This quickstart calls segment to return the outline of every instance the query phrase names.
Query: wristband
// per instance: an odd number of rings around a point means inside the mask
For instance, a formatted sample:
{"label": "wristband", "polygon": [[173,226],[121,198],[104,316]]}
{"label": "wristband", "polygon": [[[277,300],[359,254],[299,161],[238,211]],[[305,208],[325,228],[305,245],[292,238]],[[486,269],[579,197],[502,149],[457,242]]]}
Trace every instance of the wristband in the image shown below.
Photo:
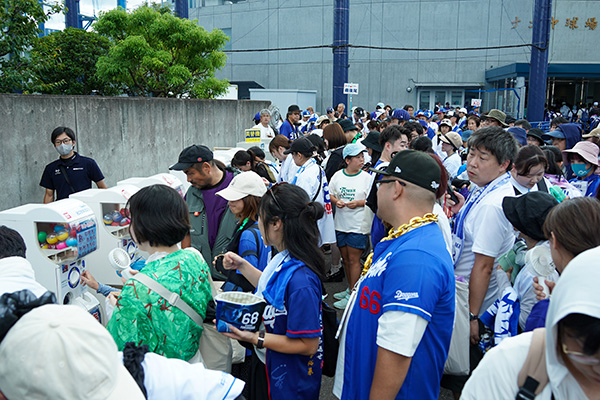
{"label": "wristband", "polygon": [[469,320],[471,321],[478,320],[478,316],[470,312],[469,313]]}
{"label": "wristband", "polygon": [[264,342],[265,332],[266,331],[262,330],[260,332],[259,330],[259,335],[258,335],[256,347],[259,349],[265,348],[264,347]]}

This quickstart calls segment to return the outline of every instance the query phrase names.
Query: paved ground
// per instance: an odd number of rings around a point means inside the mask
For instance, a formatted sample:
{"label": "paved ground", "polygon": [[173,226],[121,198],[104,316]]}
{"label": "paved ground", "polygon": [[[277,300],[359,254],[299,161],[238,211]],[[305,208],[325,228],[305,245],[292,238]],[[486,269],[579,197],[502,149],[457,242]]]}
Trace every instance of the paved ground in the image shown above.
{"label": "paved ground", "polygon": [[[326,303],[333,307],[333,302],[335,301],[332,296],[336,293],[344,290],[348,287],[345,278],[343,282],[335,283],[325,283],[325,287],[328,293],[328,297],[326,299]],[[336,400],[337,398],[332,394],[333,384],[333,378],[323,376],[320,397],[321,400]],[[442,400],[452,400],[453,398],[451,392],[444,389],[442,389],[439,399]],[[341,319],[343,312],[338,310],[338,319]]]}

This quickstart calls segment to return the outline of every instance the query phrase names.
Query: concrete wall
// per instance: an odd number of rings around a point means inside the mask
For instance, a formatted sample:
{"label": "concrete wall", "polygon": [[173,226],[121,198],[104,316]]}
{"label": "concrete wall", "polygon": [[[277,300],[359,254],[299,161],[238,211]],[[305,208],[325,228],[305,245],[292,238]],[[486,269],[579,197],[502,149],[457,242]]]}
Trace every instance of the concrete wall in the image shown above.
{"label": "concrete wall", "polygon": [[[500,46],[530,43],[532,39],[531,21],[534,1],[460,0],[350,0],[350,44],[386,47],[433,49]],[[516,62],[530,62],[530,48],[435,52],[421,51],[399,51],[350,48],[349,53],[349,81],[360,84],[359,95],[353,97],[353,104],[372,111],[378,102],[399,106],[417,103],[418,88],[453,87],[462,88],[485,85],[485,70]],[[329,0],[250,0],[229,5],[213,5],[217,1],[195,1],[197,7],[189,9],[189,17],[207,29],[231,29],[231,50],[304,46],[331,44],[333,39],[333,2]],[[317,90],[317,112],[323,113],[332,101],[332,50],[325,49],[239,53],[230,53],[226,66],[218,73],[218,77],[236,81],[254,80],[267,89],[294,89]],[[598,63],[597,52],[590,50],[597,47],[600,28],[592,30],[585,27],[587,19],[593,17],[598,21],[598,2],[594,0],[554,0],[552,14],[558,22],[551,32],[549,62]],[[566,18],[578,17],[578,29],[566,27]],[[407,87],[414,89],[409,94]],[[514,25],[516,18],[521,22]]]}
{"label": "concrete wall", "polygon": [[103,172],[109,187],[115,185],[117,181],[134,176],[148,176],[161,172],[167,172],[168,166],[176,162],[180,150],[192,144],[204,144],[209,147],[220,146],[233,146],[244,139],[244,130],[253,126],[252,118],[260,109],[268,107],[270,102],[264,101],[211,100],[67,96],[0,95],[0,136],[3,146],[0,157],[2,172],[0,180],[0,211],[27,203],[39,203],[43,201],[44,190],[39,183],[45,165],[59,157],[50,141],[50,133],[58,126],[67,126],[75,130],[77,136],[76,149],[80,154],[94,158]]}

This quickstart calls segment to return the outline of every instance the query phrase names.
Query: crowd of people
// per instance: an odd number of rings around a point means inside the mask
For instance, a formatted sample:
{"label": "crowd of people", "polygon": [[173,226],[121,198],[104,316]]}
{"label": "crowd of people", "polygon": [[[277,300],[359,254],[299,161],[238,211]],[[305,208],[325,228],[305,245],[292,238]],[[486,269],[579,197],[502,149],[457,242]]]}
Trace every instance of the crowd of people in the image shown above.
{"label": "crowd of people", "polygon": [[[596,399],[600,390],[600,310],[596,284],[600,271],[594,264],[600,250],[600,108],[592,104],[586,124],[579,112],[553,116],[548,131],[533,127],[526,119],[514,120],[497,108],[481,114],[479,108],[437,106],[434,110],[417,110],[409,105],[396,109],[379,102],[372,113],[356,106],[346,115],[343,103],[321,115],[291,104],[283,121],[272,123],[270,110],[260,110],[253,118],[275,162],[269,161],[260,146],[237,152],[228,165],[216,159],[207,145],[185,147],[170,169],[184,172],[191,185],[184,198],[171,188],[158,185],[141,189],[129,199],[130,233],[136,244],[150,255],[142,269],[120,289],[105,286],[87,272],[81,278],[92,289],[114,300],[114,308],[106,329],[72,306],[56,306],[54,296],[35,283],[33,271],[25,259],[25,245],[17,232],[0,227],[0,366],[0,392],[7,398],[75,398],[79,392],[83,398],[180,398],[319,399],[323,374],[334,376],[333,394],[340,399],[438,399],[441,386],[464,399]],[[249,292],[267,302],[258,331],[245,331],[232,326],[224,334],[215,331],[215,295],[219,292]],[[49,201],[72,185],[51,183],[50,174],[68,176],[66,168],[79,156],[73,152],[74,132],[58,127],[51,139],[61,157],[41,178]],[[328,324],[325,282],[344,280],[348,288],[332,295],[340,315],[338,330]],[[106,380],[90,373],[84,386],[68,386],[66,375],[84,360]],[[17,372],[30,370],[43,385],[24,382]],[[44,365],[14,349],[48,355]],[[172,305],[160,288],[176,296],[189,307]],[[101,172],[90,162],[91,180],[103,185]],[[36,348],[26,345],[24,341],[36,341]]]}

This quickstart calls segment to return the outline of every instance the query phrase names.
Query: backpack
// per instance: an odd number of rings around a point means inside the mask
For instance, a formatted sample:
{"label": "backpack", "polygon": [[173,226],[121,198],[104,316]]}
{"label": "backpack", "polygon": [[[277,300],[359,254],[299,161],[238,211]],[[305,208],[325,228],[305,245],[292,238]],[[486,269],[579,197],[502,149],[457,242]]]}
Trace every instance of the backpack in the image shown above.
{"label": "backpack", "polygon": [[541,393],[549,381],[546,365],[545,341],[545,328],[538,328],[533,331],[531,343],[527,356],[522,368],[519,373],[518,378],[518,382],[519,390],[516,397],[517,400],[533,400],[537,395]]}
{"label": "backpack", "polygon": [[[253,222],[249,223],[244,226],[239,226],[243,229],[237,229],[232,239],[228,245],[225,251],[231,251],[237,254],[242,234],[245,231],[249,231],[253,233],[256,245],[256,250],[247,250],[238,256],[243,257],[253,255],[260,259],[260,250],[259,229],[253,226]],[[222,257],[219,257],[215,263],[216,270],[227,277],[226,282],[230,282],[239,287],[245,292],[252,292],[255,288],[243,275],[236,272],[236,270],[228,270],[223,267],[222,262]]]}

